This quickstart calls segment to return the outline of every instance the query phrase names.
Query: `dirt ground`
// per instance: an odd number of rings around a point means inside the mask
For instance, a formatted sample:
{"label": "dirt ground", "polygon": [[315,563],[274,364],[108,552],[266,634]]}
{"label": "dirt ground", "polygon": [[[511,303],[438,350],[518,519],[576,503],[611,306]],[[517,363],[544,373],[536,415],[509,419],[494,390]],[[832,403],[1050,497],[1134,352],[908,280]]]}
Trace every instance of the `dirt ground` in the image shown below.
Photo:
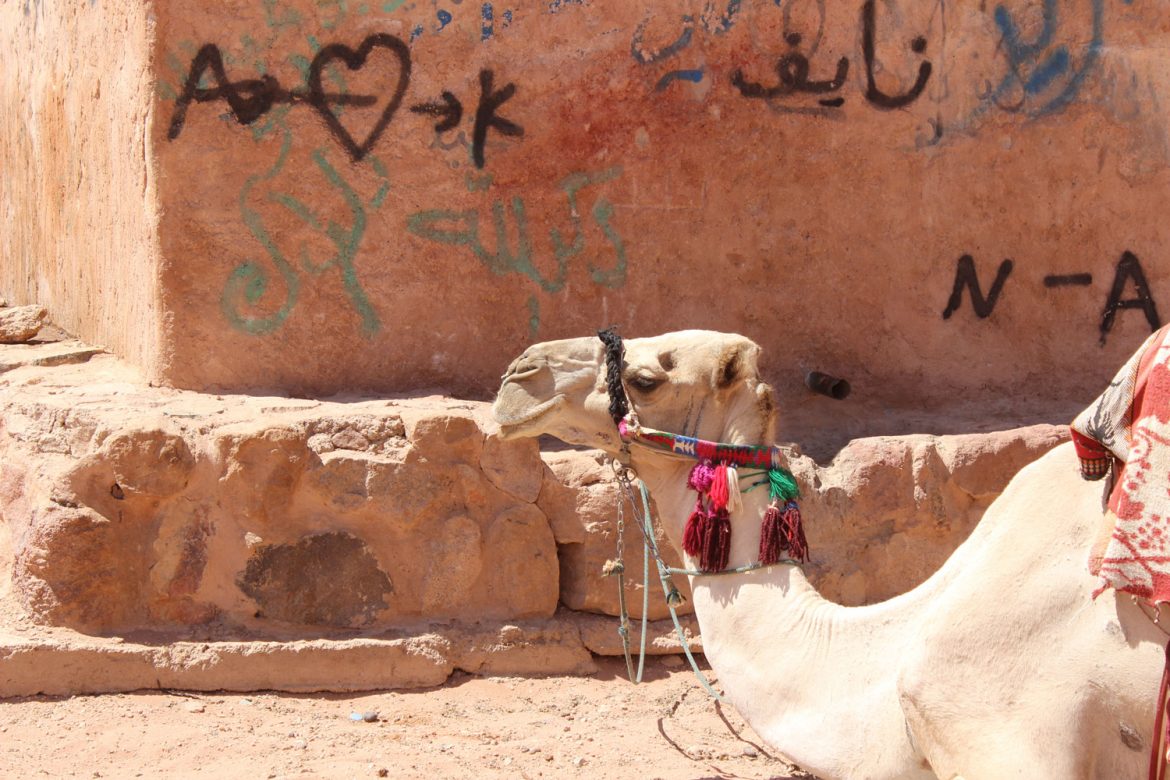
{"label": "dirt ground", "polygon": [[0,778],[69,777],[92,778],[176,777],[255,778],[315,777],[324,778],[564,778],[808,778],[767,748],[731,707],[714,705],[681,658],[648,658],[644,683],[635,687],[626,678],[622,659],[599,658],[599,673],[583,678],[478,678],[459,673],[441,688],[368,694],[193,694],[171,690],[73,697],[40,697],[0,700]]}

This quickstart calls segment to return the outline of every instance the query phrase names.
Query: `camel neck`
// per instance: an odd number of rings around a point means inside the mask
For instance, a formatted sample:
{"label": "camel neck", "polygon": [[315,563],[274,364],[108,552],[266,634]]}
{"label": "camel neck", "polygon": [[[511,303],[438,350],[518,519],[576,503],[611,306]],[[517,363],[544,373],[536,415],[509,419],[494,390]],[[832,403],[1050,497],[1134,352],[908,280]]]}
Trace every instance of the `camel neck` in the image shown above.
{"label": "camel neck", "polygon": [[[746,573],[690,577],[693,601],[707,657],[727,697],[764,738],[773,744],[802,746],[808,752],[787,756],[804,767],[825,777],[854,777],[849,766],[873,768],[872,744],[887,745],[892,777],[901,777],[906,753],[914,751],[907,739],[896,692],[895,665],[885,662],[916,635],[912,622],[917,606],[929,599],[928,585],[879,605],[847,609],[821,597],[798,566],[781,564]],[[685,485],[689,464],[661,456],[635,464],[656,502],[660,524],[677,549],[681,549],[682,530],[695,496]],[[765,491],[744,493],[743,509],[733,515],[729,566],[734,567],[754,561],[758,552],[760,519],[768,500]],[[847,744],[825,738],[828,733],[849,735]]]}

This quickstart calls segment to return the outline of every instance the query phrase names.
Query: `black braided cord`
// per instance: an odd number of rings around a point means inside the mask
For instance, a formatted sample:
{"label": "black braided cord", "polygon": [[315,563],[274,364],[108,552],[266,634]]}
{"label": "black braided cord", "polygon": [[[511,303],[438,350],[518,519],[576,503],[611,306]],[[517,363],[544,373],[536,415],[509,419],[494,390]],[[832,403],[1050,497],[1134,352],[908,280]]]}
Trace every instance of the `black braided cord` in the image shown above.
{"label": "black braided cord", "polygon": [[598,337],[605,344],[606,362],[606,382],[609,399],[609,412],[616,426],[629,412],[629,404],[621,380],[622,363],[624,351],[621,338],[615,326],[598,332]]}

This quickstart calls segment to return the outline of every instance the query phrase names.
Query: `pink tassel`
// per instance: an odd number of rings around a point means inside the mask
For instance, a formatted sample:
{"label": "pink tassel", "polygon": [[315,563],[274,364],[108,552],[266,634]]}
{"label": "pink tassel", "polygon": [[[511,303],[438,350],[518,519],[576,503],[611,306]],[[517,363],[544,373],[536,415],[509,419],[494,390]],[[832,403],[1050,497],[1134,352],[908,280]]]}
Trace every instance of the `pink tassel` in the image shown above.
{"label": "pink tassel", "polygon": [[697,557],[702,549],[703,541],[708,523],[708,516],[703,507],[700,499],[696,504],[695,508],[686,522],[682,544],[683,549],[686,554],[693,557]]}
{"label": "pink tassel", "polygon": [[808,544],[803,530],[801,516],[798,505],[790,500],[786,506],[781,518],[781,524],[783,529],[784,545],[789,551],[792,557],[797,560],[803,562],[808,560]]}
{"label": "pink tassel", "polygon": [[701,494],[706,493],[710,488],[714,473],[714,468],[709,461],[700,461],[693,468],[688,478],[688,488],[692,489]]}
{"label": "pink tassel", "polygon": [[727,567],[729,557],[731,529],[729,517],[725,509],[716,512],[711,516],[707,520],[700,559],[700,569],[710,572],[719,571]]}
{"label": "pink tassel", "polygon": [[775,501],[765,510],[761,525],[761,533],[759,551],[759,561],[766,565],[773,564],[780,560],[784,545],[784,537],[780,510]]}
{"label": "pink tassel", "polygon": [[729,494],[727,466],[720,465],[715,467],[709,493],[712,509],[716,511],[727,509],[728,504]]}

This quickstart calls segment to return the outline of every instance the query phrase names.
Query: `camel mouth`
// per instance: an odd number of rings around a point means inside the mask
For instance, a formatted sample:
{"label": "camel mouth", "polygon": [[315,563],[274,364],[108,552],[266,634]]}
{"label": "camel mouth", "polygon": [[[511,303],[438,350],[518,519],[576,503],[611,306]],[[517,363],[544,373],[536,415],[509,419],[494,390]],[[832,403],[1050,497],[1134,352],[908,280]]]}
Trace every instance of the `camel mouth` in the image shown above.
{"label": "camel mouth", "polygon": [[499,398],[493,410],[493,414],[499,427],[499,438],[505,440],[523,437],[527,435],[535,435],[528,433],[540,419],[550,412],[561,407],[565,401],[565,397],[562,393],[552,398],[539,404],[524,414],[516,416],[507,416],[501,413]]}

